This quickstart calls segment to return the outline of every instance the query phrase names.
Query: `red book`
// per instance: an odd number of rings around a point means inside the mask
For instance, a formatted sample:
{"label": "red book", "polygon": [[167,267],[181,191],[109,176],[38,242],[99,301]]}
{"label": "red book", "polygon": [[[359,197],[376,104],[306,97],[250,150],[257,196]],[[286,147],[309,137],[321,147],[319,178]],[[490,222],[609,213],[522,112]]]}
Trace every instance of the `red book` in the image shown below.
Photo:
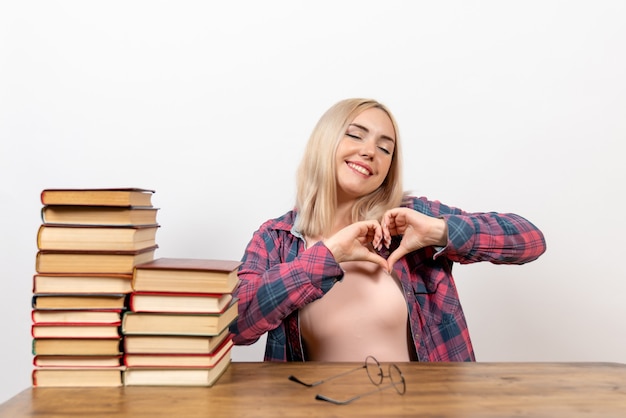
{"label": "red book", "polygon": [[212,353],[206,354],[160,353],[151,353],[147,354],[141,353],[124,353],[123,360],[124,365],[130,368],[213,368],[224,355],[230,351],[233,345],[232,335],[223,341]]}
{"label": "red book", "polygon": [[32,383],[34,387],[118,387],[123,386],[123,365],[118,367],[86,368],[51,368],[47,367],[41,368],[35,368],[32,373]]}
{"label": "red book", "polygon": [[89,368],[118,367],[121,365],[122,355],[56,355],[36,355],[33,359],[33,364],[35,367],[58,368]]}
{"label": "red book", "polygon": [[64,338],[71,339],[97,339],[102,338],[106,339],[117,338],[121,336],[118,324],[82,324],[34,324],[31,328],[31,333],[34,338],[39,339],[51,338],[56,339],[60,339]]}

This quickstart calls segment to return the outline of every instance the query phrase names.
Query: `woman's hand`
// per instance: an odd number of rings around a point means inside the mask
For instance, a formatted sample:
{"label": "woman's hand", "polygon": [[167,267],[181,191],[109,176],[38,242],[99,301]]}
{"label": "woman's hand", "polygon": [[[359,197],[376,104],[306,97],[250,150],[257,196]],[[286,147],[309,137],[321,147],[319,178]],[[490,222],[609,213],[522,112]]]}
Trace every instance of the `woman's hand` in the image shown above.
{"label": "woman's hand", "polygon": [[329,238],[322,241],[331,252],[338,263],[349,261],[369,261],[380,265],[385,271],[389,271],[388,262],[373,250],[382,248],[383,231],[379,222],[374,220],[355,222],[354,223],[342,229]]}
{"label": "woman's hand", "polygon": [[392,236],[396,236],[401,235],[402,237],[399,247],[391,254],[387,260],[388,266],[388,271],[392,270],[395,263],[406,254],[427,246],[443,246],[447,245],[447,225],[444,219],[431,217],[409,208],[395,208],[388,211],[383,215],[382,224],[385,245],[389,246]]}

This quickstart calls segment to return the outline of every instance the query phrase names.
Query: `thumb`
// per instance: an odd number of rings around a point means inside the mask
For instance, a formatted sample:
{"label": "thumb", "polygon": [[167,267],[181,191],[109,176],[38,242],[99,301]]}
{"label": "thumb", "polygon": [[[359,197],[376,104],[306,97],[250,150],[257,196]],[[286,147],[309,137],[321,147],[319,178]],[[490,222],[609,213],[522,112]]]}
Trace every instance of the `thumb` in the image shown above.
{"label": "thumb", "polygon": [[377,264],[386,271],[389,271],[388,264],[387,260],[377,254],[370,252],[369,252],[365,258],[366,258],[366,260],[374,263]]}
{"label": "thumb", "polygon": [[394,251],[390,254],[386,261],[388,266],[388,272],[391,272],[393,269],[393,267],[397,261],[407,254],[407,251],[405,250],[400,246]]}

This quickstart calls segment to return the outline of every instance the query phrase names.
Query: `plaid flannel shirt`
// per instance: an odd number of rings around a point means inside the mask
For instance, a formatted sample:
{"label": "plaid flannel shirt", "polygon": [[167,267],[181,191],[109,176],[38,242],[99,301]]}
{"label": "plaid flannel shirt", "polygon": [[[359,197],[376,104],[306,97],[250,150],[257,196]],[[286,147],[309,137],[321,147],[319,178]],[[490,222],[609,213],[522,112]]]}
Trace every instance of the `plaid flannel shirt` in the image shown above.
{"label": "plaid flannel shirt", "polygon": [[[394,265],[394,270],[400,280],[408,308],[411,336],[419,361],[474,361],[475,357],[466,322],[452,274],[453,262],[468,263],[486,261],[496,264],[521,264],[535,260],[546,250],[544,237],[540,230],[527,220],[515,214],[485,213],[468,213],[425,198],[409,197],[404,205],[427,215],[445,219],[448,226],[448,243],[444,248],[426,247],[406,255]],[[281,217],[265,222],[254,234],[246,249],[238,274],[241,282],[234,294],[239,298],[239,316],[231,326],[235,344],[246,345],[254,343],[264,334],[268,332],[265,355],[265,361],[305,361],[305,356],[298,325],[298,309],[325,295],[343,276],[343,271],[323,243],[319,242],[307,249],[301,235],[293,229],[296,213],[291,211]],[[392,241],[390,252],[399,244],[399,236]]]}

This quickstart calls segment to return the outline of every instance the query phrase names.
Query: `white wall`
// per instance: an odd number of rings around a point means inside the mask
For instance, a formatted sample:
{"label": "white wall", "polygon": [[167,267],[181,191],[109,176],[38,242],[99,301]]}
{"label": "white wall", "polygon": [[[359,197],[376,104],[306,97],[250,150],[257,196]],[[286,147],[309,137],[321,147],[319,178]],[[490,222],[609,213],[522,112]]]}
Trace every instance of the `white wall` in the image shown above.
{"label": "white wall", "polygon": [[[239,259],[253,231],[265,220],[291,208],[294,192],[293,175],[307,137],[321,113],[339,99],[356,96],[374,97],[386,103],[397,115],[406,151],[406,185],[412,192],[469,210],[514,211],[527,217],[545,232],[549,251],[537,261],[523,266],[471,265],[456,268],[456,277],[480,361],[626,361],[626,271],[624,262],[626,225],[620,213],[625,206],[623,148],[626,132],[626,3],[619,1],[454,1],[450,2],[378,1],[319,1],[311,2],[271,1],[206,2],[154,1],[73,1],[3,2],[0,6],[0,145],[2,236],[0,243],[0,307],[2,344],[0,403],[29,386],[31,369],[30,302],[40,205],[39,193],[43,188],[136,186],[156,189],[155,204],[160,207],[157,256],[224,258]],[[234,349],[235,360],[261,360],[263,345]]]}

